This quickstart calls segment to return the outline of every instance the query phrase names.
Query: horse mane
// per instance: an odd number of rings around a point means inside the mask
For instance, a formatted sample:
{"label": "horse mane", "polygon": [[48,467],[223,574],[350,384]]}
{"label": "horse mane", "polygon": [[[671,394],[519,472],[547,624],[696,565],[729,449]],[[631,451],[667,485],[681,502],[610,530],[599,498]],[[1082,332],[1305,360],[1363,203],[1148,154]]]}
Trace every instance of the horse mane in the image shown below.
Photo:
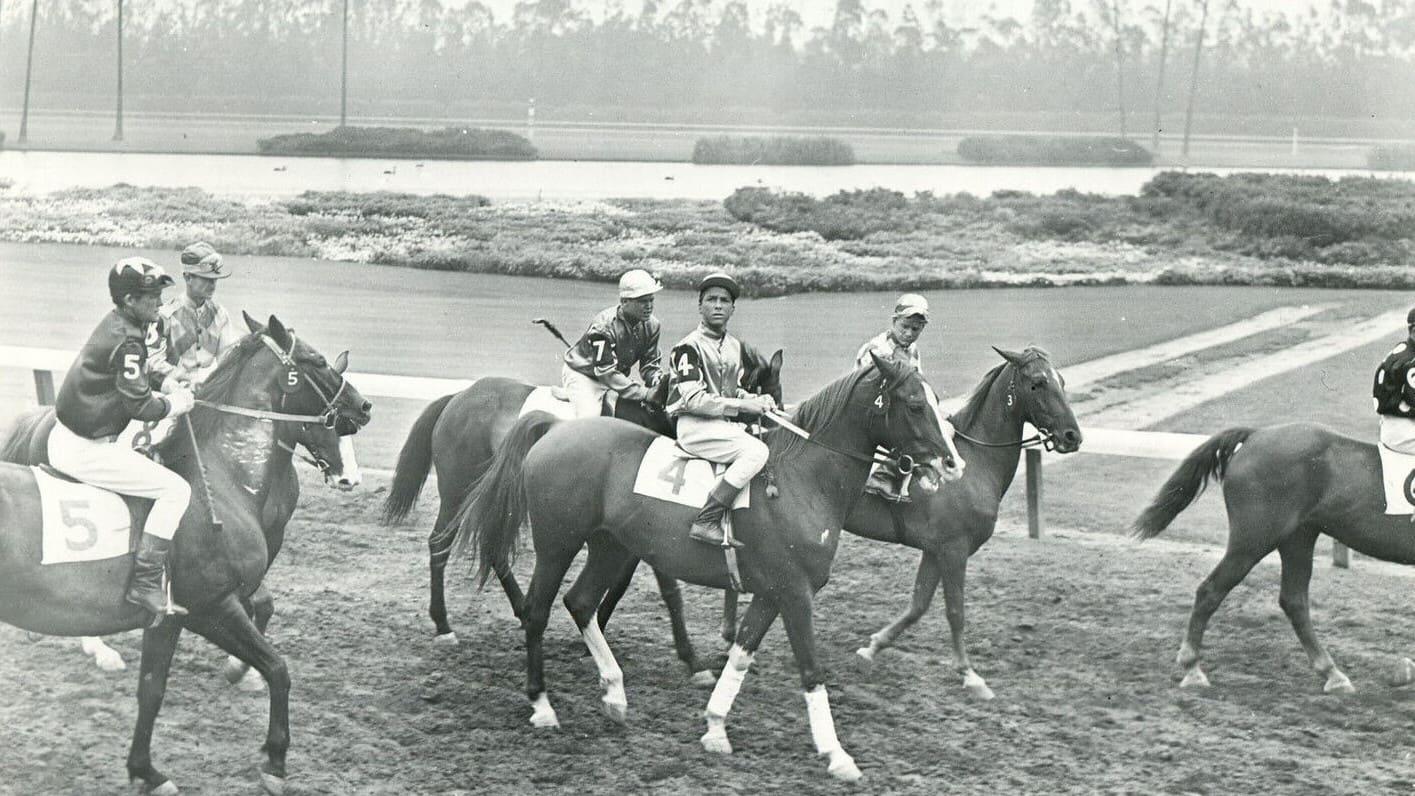
{"label": "horse mane", "polygon": [[[793,418],[796,424],[808,430],[814,435],[824,432],[841,414],[858,384],[876,370],[871,366],[855,370],[836,380],[800,404]],[[795,455],[805,448],[807,441],[783,428],[776,428],[767,433],[766,439],[771,449],[771,461],[779,462]]]}
{"label": "horse mane", "polygon": [[[218,364],[196,391],[197,398],[215,403],[229,403],[229,395],[233,390],[246,363],[261,346],[260,334],[252,333],[243,338],[231,349],[220,357]],[[199,439],[206,439],[220,416],[219,411],[203,410],[199,411],[193,411],[189,416],[194,432]]]}
{"label": "horse mane", "polygon": [[[975,422],[985,403],[986,396],[991,392],[993,386],[1007,367],[1013,363],[1004,361],[987,372],[984,377],[969,394],[962,408],[950,417],[955,428],[962,430],[968,428]],[[1038,359],[1050,359],[1049,352],[1037,346],[1028,346],[1022,353],[1024,365]]]}

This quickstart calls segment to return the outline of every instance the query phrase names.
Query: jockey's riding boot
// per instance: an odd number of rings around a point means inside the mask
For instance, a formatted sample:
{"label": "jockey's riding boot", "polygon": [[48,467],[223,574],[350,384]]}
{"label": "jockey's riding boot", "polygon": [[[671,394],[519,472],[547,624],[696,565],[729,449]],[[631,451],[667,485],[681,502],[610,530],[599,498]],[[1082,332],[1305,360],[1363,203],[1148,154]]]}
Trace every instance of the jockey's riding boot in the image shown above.
{"label": "jockey's riding boot", "polygon": [[125,597],[127,601],[144,609],[154,617],[149,628],[157,627],[167,616],[188,614],[185,609],[171,602],[165,583],[166,566],[172,542],[144,532],[140,538],[139,545],[135,554],[132,578]]}
{"label": "jockey's riding boot", "polygon": [[865,494],[873,494],[891,502],[909,502],[910,498],[900,491],[900,485],[901,477],[890,467],[881,464],[872,469],[864,489]]}
{"label": "jockey's riding boot", "polygon": [[[731,505],[741,490],[724,480],[718,482],[711,491],[705,504],[692,525],[689,537],[695,541],[718,546],[722,546],[725,540],[723,525],[724,516],[731,511]],[[733,547],[742,547],[741,543],[735,539],[730,541]]]}

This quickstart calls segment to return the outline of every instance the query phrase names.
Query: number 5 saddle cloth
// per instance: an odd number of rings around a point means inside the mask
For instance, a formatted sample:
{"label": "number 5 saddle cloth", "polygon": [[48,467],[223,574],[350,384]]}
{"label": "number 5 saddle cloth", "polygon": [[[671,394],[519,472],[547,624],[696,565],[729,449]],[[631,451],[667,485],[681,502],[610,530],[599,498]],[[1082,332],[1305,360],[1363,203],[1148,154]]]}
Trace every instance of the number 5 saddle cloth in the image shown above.
{"label": "number 5 saddle cloth", "polygon": [[46,565],[93,561],[126,556],[136,547],[136,529],[140,530],[152,501],[138,498],[127,498],[100,488],[74,481],[46,467],[31,467],[40,496],[43,520],[40,564]]}

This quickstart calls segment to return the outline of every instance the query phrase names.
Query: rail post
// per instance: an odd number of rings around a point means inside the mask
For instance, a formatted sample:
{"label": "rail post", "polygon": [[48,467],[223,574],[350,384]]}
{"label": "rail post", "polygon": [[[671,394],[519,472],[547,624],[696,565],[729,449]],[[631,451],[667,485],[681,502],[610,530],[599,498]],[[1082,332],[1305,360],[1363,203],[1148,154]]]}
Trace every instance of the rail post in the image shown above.
{"label": "rail post", "polygon": [[1029,537],[1033,539],[1040,538],[1042,526],[1041,508],[1042,500],[1042,460],[1040,451],[1034,448],[1025,451],[1025,476],[1027,495]]}
{"label": "rail post", "polygon": [[55,400],[55,391],[52,372],[48,370],[36,369],[33,372],[37,402],[41,405],[52,405]]}
{"label": "rail post", "polygon": [[1333,566],[1345,569],[1350,569],[1349,548],[1345,545],[1334,540],[1332,550]]}

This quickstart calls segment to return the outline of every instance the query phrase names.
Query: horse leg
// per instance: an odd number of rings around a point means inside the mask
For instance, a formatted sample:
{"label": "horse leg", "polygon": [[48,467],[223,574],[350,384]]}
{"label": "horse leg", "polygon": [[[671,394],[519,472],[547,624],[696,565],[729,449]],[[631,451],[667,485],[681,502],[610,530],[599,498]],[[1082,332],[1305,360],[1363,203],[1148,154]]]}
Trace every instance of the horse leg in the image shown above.
{"label": "horse leg", "polygon": [[530,721],[534,727],[555,728],[559,726],[558,719],[545,690],[544,675],[543,636],[554,597],[578,550],[568,549],[557,551],[537,551],[537,558],[522,610],[521,619],[526,637],[527,673],[527,695],[532,704],[533,712]]}
{"label": "horse leg", "polygon": [[429,552],[429,595],[429,615],[435,626],[434,644],[454,646],[458,644],[458,640],[448,621],[445,600],[445,571],[455,535],[448,534],[443,538],[442,530],[455,512],[457,506],[450,506],[445,498],[440,506],[438,516],[428,540]]}
{"label": "horse leg", "polygon": [[762,595],[757,595],[750,604],[735,635],[737,640],[731,648],[726,662],[709,699],[705,712],[707,732],[699,739],[705,750],[712,753],[731,754],[732,748],[726,733],[725,722],[750,666],[755,652],[778,613],[775,602]]}
{"label": "horse leg", "polygon": [[[609,619],[629,587],[631,583],[639,563],[639,559],[635,558],[626,562],[622,571],[616,578],[604,595],[599,606],[596,616],[601,632],[605,631]],[[670,605],[669,609],[671,615],[674,607]],[[668,599],[665,593],[664,599],[666,603]],[[678,605],[681,611],[681,598]],[[662,593],[662,579],[660,579],[661,591]],[[676,582],[670,581],[676,587]],[[675,635],[675,644],[677,639]]]}
{"label": "horse leg", "polygon": [[118,652],[107,645],[99,636],[87,636],[80,639],[81,649],[84,654],[93,658],[99,669],[110,672],[122,671],[126,669],[126,665],[122,657]]}
{"label": "horse leg", "polygon": [[812,596],[802,585],[793,590],[789,586],[782,596],[780,605],[783,622],[798,666],[813,740],[818,755],[828,758],[828,773],[843,781],[858,781],[863,776],[850,755],[844,750],[837,737],[823,675],[817,664],[814,640]]}
{"label": "horse leg", "polygon": [[1209,621],[1227,595],[1271,549],[1251,549],[1235,548],[1230,537],[1230,546],[1217,566],[1196,590],[1196,596],[1187,628],[1186,636],[1177,655],[1177,664],[1186,671],[1180,687],[1208,686],[1209,682],[1201,667],[1201,651],[1203,635]]}
{"label": "horse leg", "polygon": [[283,793],[286,776],[286,756],[289,744],[288,702],[290,679],[286,663],[250,618],[234,595],[228,595],[209,609],[186,617],[187,627],[254,668],[269,685],[269,721],[264,749],[268,759],[260,766],[262,785],[266,792],[275,796]]}
{"label": "horse leg", "polygon": [[963,684],[970,696],[986,701],[994,698],[994,694],[984,680],[973,668],[966,649],[965,640],[965,593],[966,573],[969,551],[967,539],[944,548],[940,556],[945,612],[949,623],[956,670],[963,677]]}
{"label": "horse leg", "polygon": [[606,591],[621,580],[621,575],[624,570],[637,564],[637,560],[616,542],[602,535],[591,540],[585,566],[564,597],[563,602],[571,614],[597,667],[603,692],[602,709],[607,717],[621,725],[626,722],[627,704],[623,673],[612,652],[596,618]]}
{"label": "horse leg", "polygon": [[720,634],[722,639],[729,645],[735,643],[737,628],[738,593],[732,589],[724,590],[723,615]]}
{"label": "horse leg", "polygon": [[877,653],[892,645],[903,632],[914,625],[926,613],[936,591],[941,575],[939,560],[934,553],[925,551],[922,556],[916,578],[911,605],[897,618],[890,625],[871,635],[869,646],[858,649],[856,654],[862,665],[868,669]]}
{"label": "horse leg", "polygon": [[1325,676],[1324,693],[1353,693],[1354,689],[1348,677],[1338,669],[1328,652],[1317,638],[1310,616],[1308,591],[1313,562],[1314,547],[1318,532],[1304,529],[1303,534],[1285,539],[1278,548],[1282,564],[1281,589],[1279,604],[1289,619],[1315,671]]}
{"label": "horse leg", "polygon": [[693,685],[701,687],[710,687],[716,682],[716,678],[707,663],[698,658],[686,626],[683,597],[679,583],[675,579],[654,570],[661,596],[668,611],[676,654],[691,673],[690,681]]}
{"label": "horse leg", "polygon": [[177,786],[151,765],[151,740],[154,723],[163,701],[172,660],[182,627],[179,621],[165,621],[155,629],[144,630],[140,666],[140,677],[138,689],[138,716],[127,761],[127,767],[130,781],[142,780],[148,793],[163,796],[173,796],[179,792]]}
{"label": "horse leg", "polygon": [[[244,692],[259,692],[264,690],[266,684],[260,674],[236,657],[228,655],[223,674],[228,682]],[[262,583],[249,598],[241,598],[242,608],[252,619],[257,629],[264,635],[274,612],[273,596]]]}

